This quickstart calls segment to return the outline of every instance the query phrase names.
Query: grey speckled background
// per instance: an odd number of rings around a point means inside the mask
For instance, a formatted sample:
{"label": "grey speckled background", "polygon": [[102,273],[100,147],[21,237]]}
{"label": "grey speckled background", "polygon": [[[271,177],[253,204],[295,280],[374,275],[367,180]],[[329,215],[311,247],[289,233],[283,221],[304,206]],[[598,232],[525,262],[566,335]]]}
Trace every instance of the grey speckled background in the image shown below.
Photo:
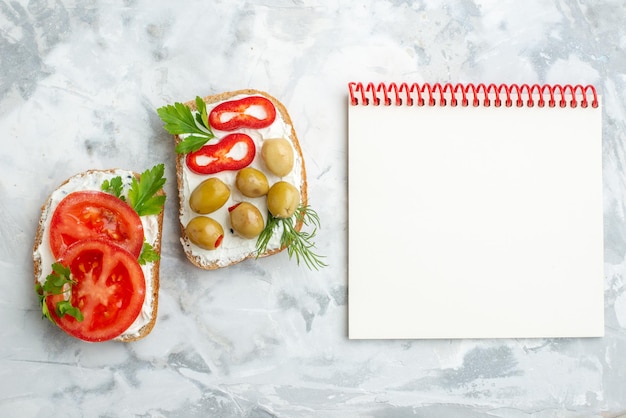
{"label": "grey speckled background", "polygon": [[[623,1],[397,1],[220,1],[0,0],[0,258],[0,317],[0,415],[9,417],[90,416],[188,417],[199,416],[244,417],[616,417],[626,413],[626,211],[625,128],[626,9]],[[348,341],[347,336],[346,87],[349,80],[395,81],[594,84],[603,96],[606,336],[598,339]],[[168,182],[158,323],[150,337],[134,344],[86,344],[70,339],[41,319],[32,286],[31,250],[40,206],[50,191],[69,176],[88,168],[125,167],[139,171],[164,161],[169,179],[174,179],[174,151],[154,110],[160,105],[249,86],[278,96],[291,112],[307,162],[311,204],[317,208],[323,225],[315,243],[330,265],[318,273],[297,267],[285,254],[211,273],[196,269],[185,260],[177,237],[175,183]],[[391,220],[377,220],[386,227]]]}

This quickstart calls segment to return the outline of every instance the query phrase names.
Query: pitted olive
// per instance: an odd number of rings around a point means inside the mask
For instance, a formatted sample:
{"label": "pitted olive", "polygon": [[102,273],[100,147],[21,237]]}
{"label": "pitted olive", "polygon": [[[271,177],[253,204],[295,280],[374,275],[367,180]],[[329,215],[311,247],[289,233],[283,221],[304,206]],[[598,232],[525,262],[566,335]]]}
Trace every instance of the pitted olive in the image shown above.
{"label": "pitted olive", "polygon": [[253,198],[262,196],[267,194],[269,187],[268,180],[264,173],[252,167],[246,167],[238,172],[236,178],[236,186],[244,196]]}
{"label": "pitted olive", "polygon": [[287,175],[293,169],[294,161],[294,153],[291,145],[289,141],[283,138],[275,138],[273,139],[268,139],[263,142],[261,153],[262,158],[267,168],[274,174],[280,177]]}
{"label": "pitted olive", "polygon": [[224,205],[230,196],[230,190],[228,186],[217,177],[212,177],[205,180],[194,189],[190,196],[189,203],[192,210],[197,213],[202,214],[208,214],[215,211]]}
{"label": "pitted olive", "polygon": [[273,216],[279,218],[289,218],[296,210],[300,202],[300,194],[296,187],[289,183],[284,181],[279,181],[270,188],[267,195],[267,203],[268,209]]}
{"label": "pitted olive", "polygon": [[230,215],[231,226],[236,233],[245,238],[253,238],[258,236],[262,231],[264,227],[264,221],[261,213],[256,206],[248,202],[242,202],[229,209]]}
{"label": "pitted olive", "polygon": [[222,241],[224,234],[222,226],[217,221],[212,218],[204,216],[197,216],[188,223],[185,230],[188,237],[191,242],[201,248],[208,250],[213,250],[219,247]]}

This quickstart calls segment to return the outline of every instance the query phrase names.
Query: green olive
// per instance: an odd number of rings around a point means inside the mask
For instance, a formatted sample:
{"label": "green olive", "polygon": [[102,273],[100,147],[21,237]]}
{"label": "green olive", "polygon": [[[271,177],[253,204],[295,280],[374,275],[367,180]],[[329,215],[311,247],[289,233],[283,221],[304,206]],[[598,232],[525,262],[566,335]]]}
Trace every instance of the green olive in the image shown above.
{"label": "green olive", "polygon": [[236,178],[236,186],[244,196],[253,198],[262,196],[267,194],[269,187],[267,178],[263,172],[251,167],[246,167],[238,172]]}
{"label": "green olive", "polygon": [[289,183],[284,181],[279,181],[270,188],[267,195],[267,203],[268,209],[273,216],[279,218],[288,218],[295,212],[300,202],[300,194],[296,187]]}
{"label": "green olive", "polygon": [[287,175],[292,170],[294,163],[294,153],[291,145],[289,141],[283,138],[276,138],[274,139],[268,139],[263,142],[261,153],[262,158],[267,168],[274,174],[280,177]]}
{"label": "green olive", "polygon": [[191,242],[201,248],[208,250],[213,250],[219,247],[222,241],[224,234],[222,226],[215,220],[209,217],[203,216],[197,216],[189,222],[185,230],[188,237]]}
{"label": "green olive", "polygon": [[264,228],[264,220],[258,208],[249,202],[243,202],[236,205],[230,212],[230,220],[232,228],[236,233],[245,238],[253,238],[258,236]]}
{"label": "green olive", "polygon": [[191,194],[189,201],[190,206],[193,211],[200,214],[208,214],[215,211],[224,205],[230,196],[230,190],[228,186],[217,177],[211,177],[199,184]]}

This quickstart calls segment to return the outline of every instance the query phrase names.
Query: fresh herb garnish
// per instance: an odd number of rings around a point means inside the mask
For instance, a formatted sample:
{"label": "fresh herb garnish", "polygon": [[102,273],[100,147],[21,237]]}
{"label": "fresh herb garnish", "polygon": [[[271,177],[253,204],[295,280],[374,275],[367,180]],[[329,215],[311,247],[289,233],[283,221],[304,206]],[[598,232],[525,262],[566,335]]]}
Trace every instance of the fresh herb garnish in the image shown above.
{"label": "fresh herb garnish", "polygon": [[66,314],[71,316],[78,320],[78,321],[82,321],[84,318],[79,308],[72,305],[71,301],[67,300],[57,302],[56,306],[57,314],[62,317]]}
{"label": "fresh herb garnish", "polygon": [[176,148],[176,152],[180,154],[184,154],[198,150],[206,143],[215,137],[209,125],[206,105],[200,96],[196,96],[196,102],[197,112],[195,118],[190,108],[182,103],[174,103],[174,105],[167,105],[157,109],[157,113],[165,124],[163,129],[174,135],[188,135],[177,144]]}
{"label": "fresh herb garnish", "polygon": [[[70,291],[72,286],[77,283],[70,278],[71,274],[70,269],[57,262],[52,265],[52,273],[47,276],[43,286],[38,281],[35,285],[35,290],[39,297],[39,301],[42,309],[42,317],[48,318],[51,322],[55,323],[47,306],[46,299],[49,296],[62,294]],[[56,303],[56,311],[57,315],[62,317],[66,314],[71,316],[80,322],[84,319],[83,315],[79,308],[72,305],[71,300],[64,300]]]}
{"label": "fresh herb garnish", "polygon": [[196,119],[201,125],[203,127],[207,130],[212,133],[208,120],[208,115],[206,107],[206,104],[202,98],[197,95],[195,100],[196,104],[196,108],[198,112],[196,115]]}
{"label": "fresh herb garnish", "polygon": [[144,265],[150,262],[158,261],[160,258],[159,254],[155,251],[151,244],[146,241],[144,241],[141,252],[138,259],[139,264]]}
{"label": "fresh herb garnish", "polygon": [[162,188],[166,180],[163,176],[164,174],[164,164],[160,164],[143,172],[140,176],[139,180],[133,177],[128,195],[128,200],[130,205],[140,216],[149,215],[155,215],[162,212],[166,197],[162,194],[157,194]]}
{"label": "fresh herb garnish", "polygon": [[[299,266],[301,259],[311,269],[313,268],[317,270],[327,265],[320,259],[324,257],[312,252],[314,245],[312,241],[320,224],[319,218],[316,212],[309,206],[300,206],[291,217],[285,218],[280,218],[274,217],[268,210],[268,219],[265,227],[257,239],[256,248],[257,254],[261,254],[265,252],[276,228],[281,224],[283,228],[280,240],[280,245],[286,247],[290,259],[295,256],[296,261]],[[298,231],[295,227],[300,222],[305,226],[314,226],[313,232]]]}
{"label": "fresh herb garnish", "polygon": [[[162,210],[166,199],[165,195],[156,195],[162,188],[166,181],[163,177],[164,173],[164,164],[159,164],[141,174],[138,181],[134,176],[131,181],[131,187],[128,193],[128,204],[137,212],[139,216],[159,214]],[[127,201],[123,194],[123,184],[121,176],[117,176],[109,180],[105,180],[100,187],[103,191],[114,195],[124,201]]]}
{"label": "fresh herb garnish", "polygon": [[104,180],[101,187],[102,191],[109,193],[119,198],[124,201],[126,200],[122,193],[123,193],[123,184],[121,176],[117,176],[109,180]]}

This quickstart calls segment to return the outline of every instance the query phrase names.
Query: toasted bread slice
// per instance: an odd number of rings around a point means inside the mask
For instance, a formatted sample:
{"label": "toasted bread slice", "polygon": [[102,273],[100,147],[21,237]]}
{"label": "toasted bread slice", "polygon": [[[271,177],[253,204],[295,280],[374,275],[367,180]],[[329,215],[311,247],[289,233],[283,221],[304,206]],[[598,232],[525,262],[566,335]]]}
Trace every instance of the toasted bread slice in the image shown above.
{"label": "toasted bread slice", "polygon": [[[71,192],[83,190],[101,190],[102,182],[120,175],[125,185],[129,185],[133,177],[139,179],[140,175],[133,171],[118,169],[110,169],[108,170],[89,170],[75,175],[69,178],[50,194],[41,209],[41,215],[36,233],[33,251],[34,273],[35,283],[43,283],[46,277],[51,271],[51,265],[56,261],[50,248],[49,239],[50,220],[57,206],[64,197]],[[149,262],[141,266],[146,282],[146,292],[142,309],[134,323],[125,331],[113,340],[124,342],[136,341],[148,335],[152,330],[156,322],[158,307],[158,296],[160,280],[160,256],[157,260]],[[163,219],[163,210],[157,215],[141,216],[146,241],[150,244],[155,252],[160,255]],[[157,194],[164,195],[164,191],[160,190]]]}
{"label": "toasted bread slice", "polygon": [[[259,209],[267,223],[267,205],[265,197],[249,198],[240,193],[235,184],[236,171],[225,171],[208,175],[199,175],[191,171],[186,164],[186,154],[177,154],[176,167],[179,201],[179,217],[181,232],[181,241],[187,258],[199,268],[211,270],[229,266],[251,258],[264,257],[278,253],[286,248],[280,243],[281,228],[277,228],[274,232],[269,244],[261,254],[256,251],[256,239],[242,238],[231,229],[227,208],[244,201],[249,201]],[[307,184],[305,164],[301,148],[290,116],[284,105],[274,97],[265,92],[251,89],[245,89],[203,97],[208,112],[221,103],[250,96],[262,96],[271,101],[276,110],[276,119],[269,127],[260,129],[242,128],[232,131],[212,130],[218,140],[232,132],[246,133],[254,140],[256,147],[256,155],[250,166],[264,172],[270,185],[279,181],[287,181],[296,187],[300,194],[300,204],[307,206]],[[220,246],[213,250],[202,249],[191,242],[186,230],[187,223],[197,215],[191,208],[189,202],[190,195],[198,184],[209,177],[219,177],[230,189],[230,198],[218,211],[205,215],[214,219],[222,225],[224,232],[224,237]],[[275,138],[283,138],[288,140],[294,152],[294,166],[290,173],[282,177],[272,174],[264,164],[261,155],[263,141]],[[184,102],[192,111],[196,111],[196,101]],[[184,139],[185,135],[175,135],[175,145]],[[296,221],[295,229],[299,231],[302,226],[302,221]]]}

